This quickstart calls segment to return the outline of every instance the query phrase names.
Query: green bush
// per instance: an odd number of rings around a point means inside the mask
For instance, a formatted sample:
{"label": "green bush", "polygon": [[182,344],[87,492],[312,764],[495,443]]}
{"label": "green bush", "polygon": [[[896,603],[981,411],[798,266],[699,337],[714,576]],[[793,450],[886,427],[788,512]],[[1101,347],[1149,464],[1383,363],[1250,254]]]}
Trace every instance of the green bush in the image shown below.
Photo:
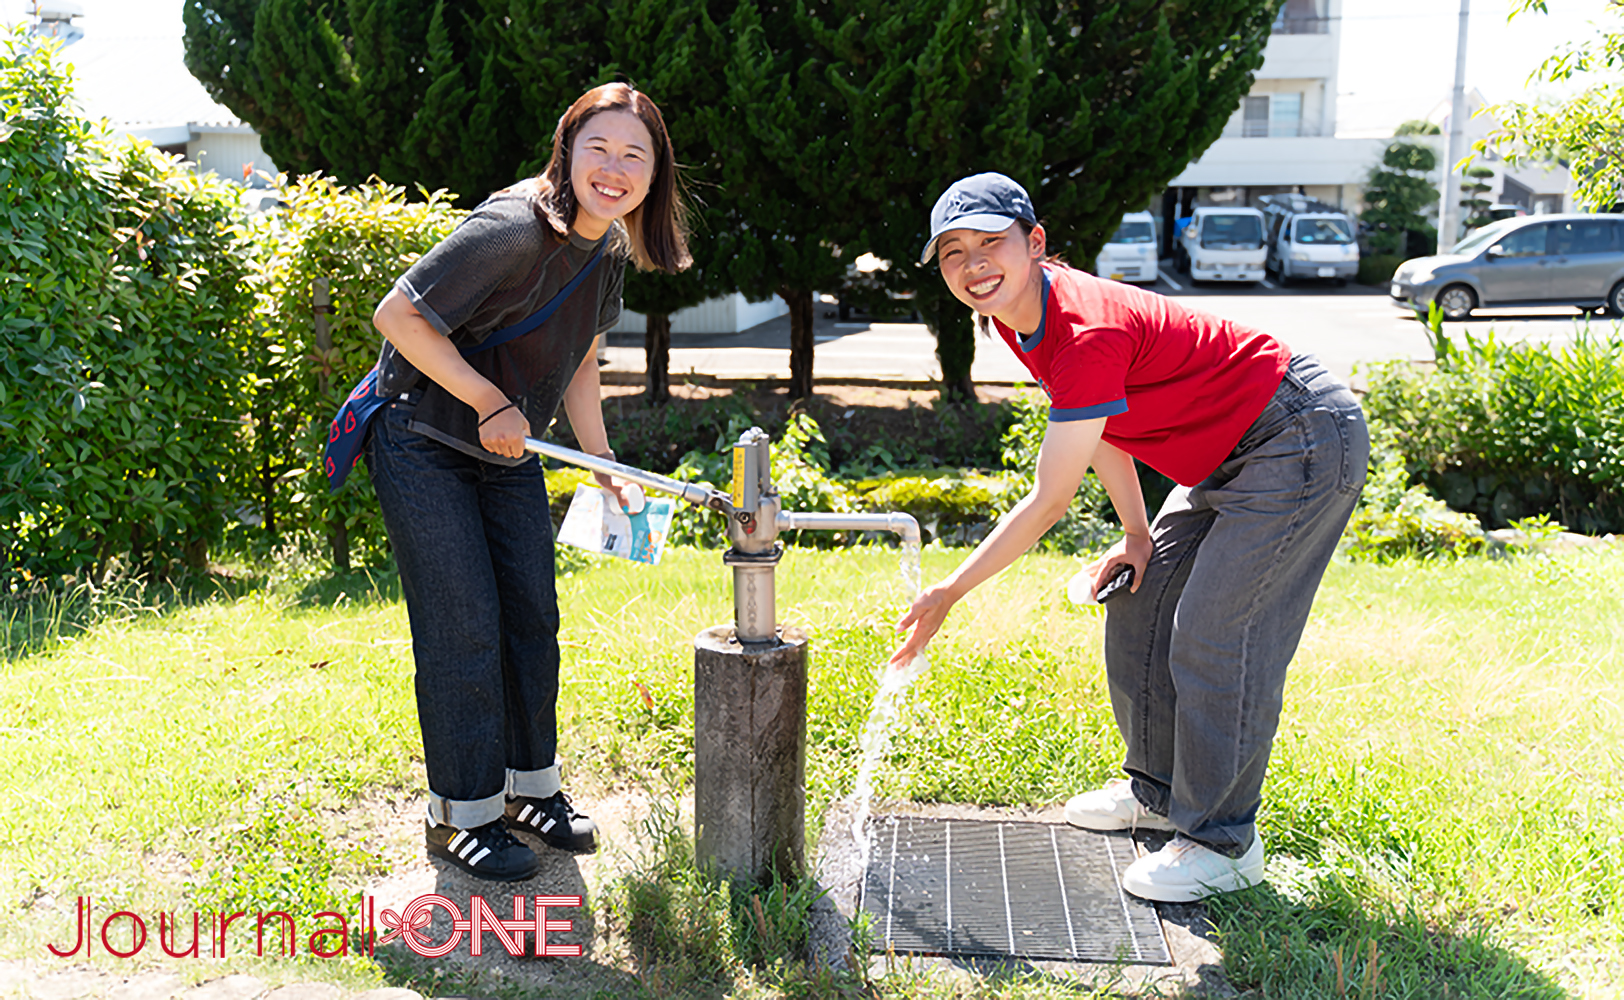
{"label": "green bush", "polygon": [[1360,259],[1356,280],[1359,284],[1373,286],[1384,286],[1389,284],[1398,267],[1406,259],[1398,254],[1369,254]]}
{"label": "green bush", "polygon": [[1461,346],[1439,339],[1437,364],[1428,371],[1399,361],[1373,367],[1364,406],[1372,420],[1392,429],[1394,445],[1404,457],[1411,482],[1423,483],[1454,509],[1475,514],[1486,526],[1499,527],[1540,513],[1580,531],[1598,533],[1624,529],[1624,340],[1616,329],[1606,335],[1585,334],[1569,347],[1542,343],[1501,343],[1492,335],[1466,338]]}
{"label": "green bush", "polygon": [[114,138],[72,111],[70,78],[48,49],[30,48],[25,34],[0,35],[0,216],[7,221],[7,238],[0,242],[0,331],[7,345],[0,376],[0,585],[8,589],[70,577],[100,579],[114,563],[161,575],[181,561],[200,566],[234,508],[230,472],[241,447],[241,399],[249,301],[241,281],[247,270],[234,187],[197,174],[147,144]]}
{"label": "green bush", "polygon": [[[351,188],[316,174],[291,183],[278,178],[280,209],[256,218],[250,235],[255,245],[256,341],[252,348],[253,391],[245,406],[252,412],[252,462],[243,467],[242,495],[252,497],[268,543],[328,546],[341,561],[353,545],[365,559],[381,558],[386,538],[365,469],[351,475],[343,492],[330,496],[321,458],[331,418],[352,387],[376,362],[381,337],[370,319],[375,308],[406,268],[451,231],[459,217],[445,192],[427,193],[423,201],[408,201],[405,189],[375,181]],[[328,348],[318,344],[313,301],[319,279],[328,285]]]}
{"label": "green bush", "polygon": [[1458,557],[1486,552],[1486,536],[1474,515],[1453,511],[1444,502],[1432,496],[1424,486],[1411,484],[1407,464],[1396,443],[1396,432],[1374,421],[1371,426],[1371,449],[1368,476],[1358,506],[1344,534],[1342,547],[1352,557],[1377,562],[1388,562],[1407,557]]}

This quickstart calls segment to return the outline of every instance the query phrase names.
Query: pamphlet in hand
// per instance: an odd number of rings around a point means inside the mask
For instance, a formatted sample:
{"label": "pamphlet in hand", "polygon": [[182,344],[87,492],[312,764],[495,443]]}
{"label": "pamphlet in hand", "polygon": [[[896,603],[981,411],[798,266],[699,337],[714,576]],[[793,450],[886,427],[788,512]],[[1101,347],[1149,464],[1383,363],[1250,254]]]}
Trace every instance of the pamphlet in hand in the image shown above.
{"label": "pamphlet in hand", "polygon": [[610,555],[656,566],[663,554],[674,509],[674,500],[667,498],[643,499],[635,486],[628,487],[628,510],[623,510],[607,490],[581,483],[577,488],[558,534],[557,541],[600,554]]}

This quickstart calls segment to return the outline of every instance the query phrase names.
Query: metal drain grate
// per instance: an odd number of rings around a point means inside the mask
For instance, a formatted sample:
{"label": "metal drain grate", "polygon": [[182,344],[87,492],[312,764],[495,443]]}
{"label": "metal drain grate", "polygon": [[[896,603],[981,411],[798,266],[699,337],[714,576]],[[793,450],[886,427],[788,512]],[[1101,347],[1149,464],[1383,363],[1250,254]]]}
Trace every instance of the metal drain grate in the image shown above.
{"label": "metal drain grate", "polygon": [[1120,873],[1136,856],[1129,834],[1104,834],[1054,824],[963,820],[902,816],[876,816],[870,821],[871,855],[864,882],[863,907],[872,914],[877,949],[936,955],[999,956],[1068,961],[1170,964],[1170,955],[1153,905],[1121,890]]}

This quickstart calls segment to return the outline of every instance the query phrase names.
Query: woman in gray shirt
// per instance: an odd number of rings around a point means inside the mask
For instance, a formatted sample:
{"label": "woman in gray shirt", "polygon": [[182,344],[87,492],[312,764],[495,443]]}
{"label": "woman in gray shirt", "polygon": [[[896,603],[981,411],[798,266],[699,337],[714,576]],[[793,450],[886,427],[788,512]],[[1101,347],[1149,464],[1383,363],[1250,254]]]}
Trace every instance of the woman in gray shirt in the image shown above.
{"label": "woman in gray shirt", "polygon": [[[514,882],[536,874],[539,860],[511,831],[528,832],[554,848],[589,851],[595,844],[595,825],[564,796],[555,754],[559,658],[554,553],[543,469],[524,450],[524,438],[545,431],[561,401],[582,450],[610,458],[592,342],[619,318],[624,260],[644,270],[680,271],[689,265],[673,152],[661,114],[650,98],[618,82],[579,97],[560,120],[544,173],[491,196],[403,275],[375,311],[374,322],[386,339],[380,364],[380,392],[395,397],[375,421],[365,453],[402,581],[412,631],[417,700],[429,787],[426,843],[428,852],[480,878]],[[587,267],[595,268],[537,329],[466,359],[460,351],[535,313]]]}

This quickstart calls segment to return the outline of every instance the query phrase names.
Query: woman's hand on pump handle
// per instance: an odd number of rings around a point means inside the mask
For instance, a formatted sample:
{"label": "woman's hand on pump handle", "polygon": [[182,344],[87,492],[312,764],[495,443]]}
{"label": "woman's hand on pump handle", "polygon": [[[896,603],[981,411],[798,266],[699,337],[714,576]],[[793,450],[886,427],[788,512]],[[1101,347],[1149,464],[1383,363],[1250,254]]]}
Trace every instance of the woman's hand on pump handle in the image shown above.
{"label": "woman's hand on pump handle", "polygon": [[480,415],[479,433],[481,447],[490,452],[512,458],[522,458],[525,453],[525,438],[530,437],[530,424],[516,404],[504,403],[486,413]]}
{"label": "woman's hand on pump handle", "polygon": [[[507,404],[482,416],[479,428],[481,447],[490,452],[512,458],[522,458],[525,454],[525,439],[531,435],[530,425],[517,405]],[[598,485],[611,493],[620,506],[625,507],[624,484],[603,473],[593,473]],[[614,452],[607,452],[597,456],[614,460]]]}

